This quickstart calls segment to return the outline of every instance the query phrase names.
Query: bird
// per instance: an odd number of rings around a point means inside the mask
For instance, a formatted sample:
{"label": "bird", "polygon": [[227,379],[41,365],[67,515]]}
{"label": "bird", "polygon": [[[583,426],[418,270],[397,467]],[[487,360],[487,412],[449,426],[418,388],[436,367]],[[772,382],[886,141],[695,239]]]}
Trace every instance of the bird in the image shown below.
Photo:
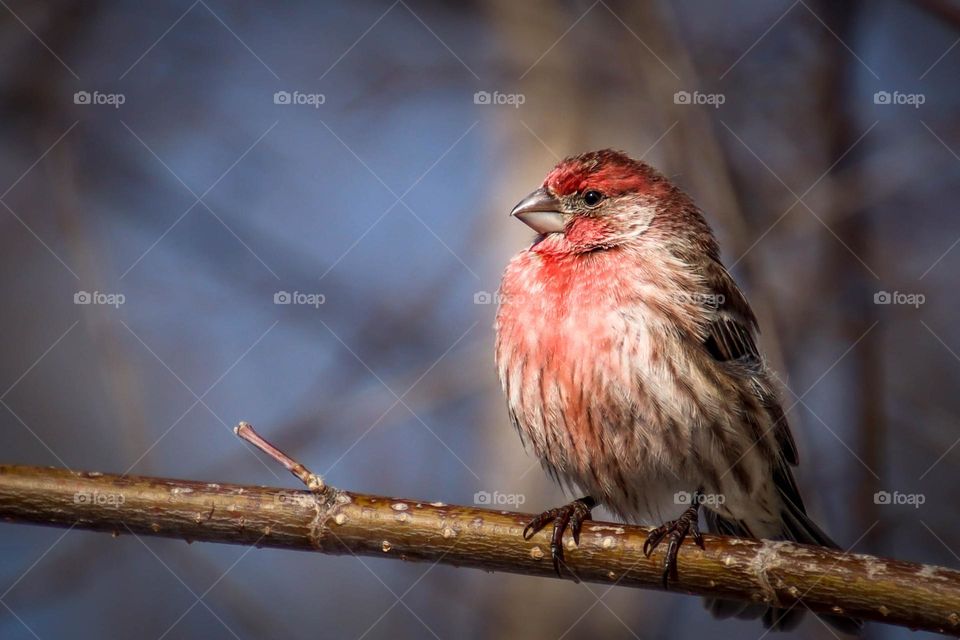
{"label": "bird", "polygon": [[[511,423],[553,479],[568,491],[584,495],[569,504],[542,512],[522,532],[526,539],[552,524],[551,554],[558,576],[564,563],[563,534],[568,528],[576,545],[584,522],[601,505],[625,521],[657,524],[643,546],[647,556],[666,541],[662,578],[665,589],[677,574],[677,551],[688,535],[703,548],[698,522],[701,509],[708,532],[745,538],[782,540],[839,548],[808,516],[792,470],[799,462],[797,447],[781,404],[775,377],[758,347],[758,321],[745,296],[721,260],[718,243],[706,219],[690,197],[650,165],[610,148],[564,158],[549,172],[542,184],[514,207],[510,215],[536,231],[534,242],[509,260],[500,285],[496,318],[496,366]],[[768,629],[789,630],[797,625],[804,610],[708,598],[706,605],[716,617],[761,618]],[[862,622],[838,615],[822,615],[833,627],[857,634]]]}

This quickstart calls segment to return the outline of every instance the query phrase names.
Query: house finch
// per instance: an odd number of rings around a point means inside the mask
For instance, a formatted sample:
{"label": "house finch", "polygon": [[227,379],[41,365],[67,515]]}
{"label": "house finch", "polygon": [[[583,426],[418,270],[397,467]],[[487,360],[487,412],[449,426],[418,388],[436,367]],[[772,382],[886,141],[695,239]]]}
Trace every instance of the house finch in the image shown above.
{"label": "house finch", "polygon": [[[581,525],[600,503],[626,520],[662,523],[648,538],[643,549],[648,556],[663,540],[668,543],[663,572],[664,587],[676,572],[676,551],[688,533],[703,547],[697,523],[701,505],[709,531],[742,537],[782,539],[837,548],[807,515],[790,467],[798,463],[797,450],[768,369],[756,345],[757,322],[747,300],[721,262],[714,234],[691,199],[654,169],[617,151],[603,150],[564,159],[549,173],[541,187],[520,202],[511,213],[539,233],[532,245],[512,259],[503,276],[496,325],[496,361],[511,421],[556,481],[587,495],[535,518],[524,531],[525,538],[553,523],[552,554],[558,575],[563,558],[562,535],[567,527],[578,544]],[[796,625],[802,612],[714,600],[707,605],[717,616],[762,617],[766,626],[783,630]],[[857,631],[861,622],[832,615],[828,621],[846,631]]]}

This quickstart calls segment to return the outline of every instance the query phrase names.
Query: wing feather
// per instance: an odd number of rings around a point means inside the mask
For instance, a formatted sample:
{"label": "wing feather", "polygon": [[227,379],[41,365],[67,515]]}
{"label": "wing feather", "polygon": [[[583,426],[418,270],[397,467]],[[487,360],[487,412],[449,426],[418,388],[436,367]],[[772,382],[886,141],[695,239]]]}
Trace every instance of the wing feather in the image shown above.
{"label": "wing feather", "polygon": [[757,395],[773,422],[774,437],[782,457],[787,463],[795,466],[798,462],[798,451],[784,412],[767,378],[764,362],[756,342],[758,331],[756,318],[745,297],[728,272],[718,260],[711,260],[711,267],[706,276],[707,282],[713,291],[711,299],[715,301],[716,311],[708,326],[704,346],[707,351],[716,361],[729,364],[732,371],[738,371],[750,378]]}

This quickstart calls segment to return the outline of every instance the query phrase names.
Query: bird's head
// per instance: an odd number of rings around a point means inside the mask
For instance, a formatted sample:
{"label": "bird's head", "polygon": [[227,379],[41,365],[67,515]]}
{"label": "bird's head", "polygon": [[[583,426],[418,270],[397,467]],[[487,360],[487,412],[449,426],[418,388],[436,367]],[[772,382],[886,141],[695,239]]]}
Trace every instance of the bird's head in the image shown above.
{"label": "bird's head", "polygon": [[542,234],[558,251],[576,253],[616,247],[638,240],[645,234],[660,214],[672,207],[685,209],[692,206],[687,197],[649,165],[631,158],[622,152],[607,149],[586,153],[563,160],[548,174],[542,185],[517,204],[510,214]]}

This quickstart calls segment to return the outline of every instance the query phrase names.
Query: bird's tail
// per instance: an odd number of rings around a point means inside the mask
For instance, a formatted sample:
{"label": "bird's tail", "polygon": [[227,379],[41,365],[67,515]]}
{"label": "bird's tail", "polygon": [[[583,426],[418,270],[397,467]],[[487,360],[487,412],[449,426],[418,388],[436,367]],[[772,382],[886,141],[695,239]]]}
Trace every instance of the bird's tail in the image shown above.
{"label": "bird's tail", "polygon": [[[797,606],[787,609],[776,608],[730,600],[715,598],[706,598],[704,603],[706,608],[717,618],[730,618],[753,619],[762,618],[764,627],[776,631],[790,631],[798,625],[806,610]],[[799,505],[781,492],[784,506],[782,514],[783,528],[782,539],[804,544],[816,545],[836,549],[840,548],[807,516],[801,501]],[[710,510],[704,510],[709,531],[716,534],[745,538],[753,537],[741,523],[723,518]],[[816,614],[824,621],[837,630],[848,634],[859,635],[862,627],[862,620],[836,615]]]}

